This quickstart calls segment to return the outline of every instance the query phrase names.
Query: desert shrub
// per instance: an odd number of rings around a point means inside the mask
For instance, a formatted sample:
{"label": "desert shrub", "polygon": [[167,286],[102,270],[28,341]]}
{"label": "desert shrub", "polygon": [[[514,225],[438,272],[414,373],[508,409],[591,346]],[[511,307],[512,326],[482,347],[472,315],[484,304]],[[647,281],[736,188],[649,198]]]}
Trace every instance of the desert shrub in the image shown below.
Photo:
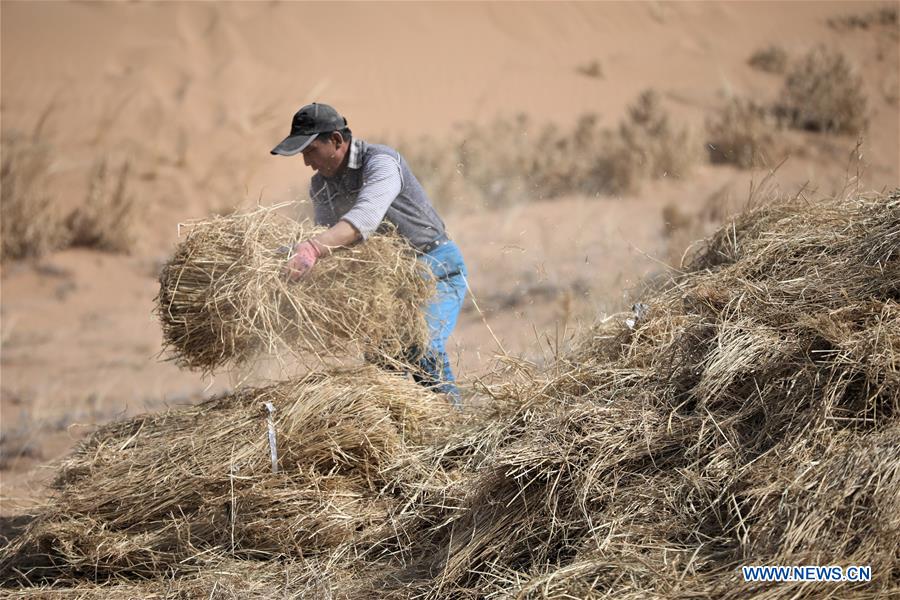
{"label": "desert shrub", "polygon": [[693,150],[688,129],[673,126],[667,113],[662,106],[659,94],[648,89],[628,108],[628,117],[619,124],[619,138],[628,158],[624,166],[630,173],[631,179],[621,189],[635,189],[637,184],[635,178],[644,179],[654,179],[666,176],[680,177],[687,173],[696,159],[696,154]]}
{"label": "desert shrub", "polygon": [[753,67],[762,71],[770,73],[783,74],[786,69],[788,61],[788,54],[782,47],[775,45],[771,45],[767,47],[757,50],[748,60],[748,64]]}
{"label": "desert shrub", "polygon": [[52,149],[46,142],[17,135],[3,137],[3,155],[0,177],[2,188],[2,220],[2,261],[36,258],[50,252],[72,246],[87,247],[110,252],[127,252],[134,240],[136,206],[133,198],[127,192],[130,165],[126,162],[117,168],[111,168],[107,159],[98,160],[91,174],[87,193],[82,201],[66,215],[49,191],[47,184],[52,175],[50,156]]}
{"label": "desert shrub", "polygon": [[117,168],[111,168],[108,159],[102,159],[96,163],[91,176],[88,192],[84,202],[73,210],[67,218],[66,223],[71,235],[70,242],[71,246],[89,247],[114,252],[128,252],[134,241],[133,229],[136,216],[134,197],[128,194],[129,163],[126,161]]}
{"label": "desert shrub", "polygon": [[580,193],[588,195],[611,195],[634,192],[639,189],[641,182],[666,176],[680,177],[687,173],[697,157],[697,153],[692,151],[692,140],[687,129],[673,126],[658,94],[651,90],[643,92],[628,108],[626,116],[615,129],[602,128],[596,114],[581,115],[571,132],[565,132],[552,125],[546,125],[537,138],[539,152],[531,165],[531,189],[541,197],[553,197],[570,193]]}
{"label": "desert shrub", "polygon": [[2,191],[2,201],[0,205],[0,225],[2,237],[0,252],[3,261],[36,257],[65,245],[67,234],[60,215],[44,185],[50,164],[48,146],[12,135],[2,138],[3,156],[0,168],[0,187]]}
{"label": "desert shrub", "polygon": [[487,124],[467,123],[460,125],[448,141],[442,142],[427,138],[397,144],[435,203],[442,209],[482,207],[495,208],[516,203],[553,198],[572,193],[595,195],[619,194],[636,191],[644,180],[685,174],[698,157],[687,129],[673,125],[657,93],[647,90],[630,106],[626,116],[614,129],[601,127],[597,114],[583,114],[570,129],[556,123],[536,124],[524,114],[509,118],[500,117]]}
{"label": "desert shrub", "polygon": [[528,130],[532,127],[529,119],[521,113],[513,118],[498,118],[486,125],[469,122],[460,127],[461,139],[456,148],[457,169],[462,178],[479,189],[488,205],[497,206],[505,204],[507,199],[519,198],[527,193],[528,181],[538,150],[528,139]]}
{"label": "desert shrub", "polygon": [[858,133],[866,127],[866,97],[862,89],[862,81],[842,52],[819,46],[810,51],[791,68],[786,77],[777,110],[793,127],[813,131],[824,131],[840,133]]}
{"label": "desert shrub", "polygon": [[731,163],[743,168],[749,168],[763,165],[768,163],[767,149],[773,147],[774,127],[770,121],[767,109],[751,100],[732,98],[715,119],[708,120],[706,124],[709,156],[712,163]]}
{"label": "desert shrub", "polygon": [[600,79],[604,77],[602,66],[600,62],[596,59],[576,67],[576,73],[588,77]]}
{"label": "desert shrub", "polygon": [[45,457],[40,443],[41,437],[32,422],[26,422],[5,432],[0,433],[0,471],[10,468],[15,461],[22,458],[40,459]]}
{"label": "desert shrub", "polygon": [[828,19],[828,25],[834,29],[840,31],[846,31],[856,29],[861,29],[866,30],[878,26],[892,27],[897,28],[900,23],[898,20],[898,10],[896,5],[880,7],[872,11],[862,14],[850,14]]}

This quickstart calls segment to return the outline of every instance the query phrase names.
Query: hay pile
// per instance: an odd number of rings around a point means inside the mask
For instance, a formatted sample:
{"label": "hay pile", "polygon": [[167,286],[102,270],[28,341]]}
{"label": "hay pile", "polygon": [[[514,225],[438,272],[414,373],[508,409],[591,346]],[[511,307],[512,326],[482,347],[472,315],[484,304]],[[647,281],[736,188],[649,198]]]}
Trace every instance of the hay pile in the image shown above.
{"label": "hay pile", "polygon": [[[401,377],[368,367],[362,369],[312,374],[297,380],[217,398],[194,407],[145,416],[105,426],[83,443],[62,465],[54,484],[55,496],[14,547],[6,550],[0,570],[6,576],[34,582],[86,578],[95,582],[117,577],[171,575],[194,571],[227,558],[262,559],[283,556],[305,558],[332,551],[351,552],[356,541],[381,524],[394,497],[381,493],[387,482],[383,471],[452,423],[454,410],[430,392]],[[273,404],[279,472],[272,472],[265,403]]]}
{"label": "hay pile", "polygon": [[[900,194],[816,203],[782,202],[744,214],[713,237],[672,286],[643,301],[651,308],[632,331],[621,318],[598,326],[575,353],[527,383],[497,389],[497,398],[521,407],[512,417],[494,427],[495,447],[484,453],[466,485],[467,496],[438,527],[426,524],[408,559],[430,548],[417,570],[430,575],[408,584],[429,597],[651,597],[719,597],[812,598],[827,593],[863,598],[900,594],[900,260]],[[744,584],[738,567],[750,565],[872,565],[872,583]]]}
{"label": "hay pile", "polygon": [[[64,467],[58,484],[61,495],[24,538],[53,548],[56,572],[68,573],[76,592],[97,593],[96,564],[122,577],[136,570],[155,580],[140,585],[150,597],[161,589],[208,597],[218,593],[212,572],[242,573],[222,580],[234,594],[304,598],[760,598],[882,598],[900,593],[900,192],[811,203],[785,200],[741,215],[706,242],[673,284],[641,300],[650,308],[630,327],[622,314],[595,326],[575,351],[543,371],[511,361],[503,384],[483,389],[494,401],[481,420],[442,428],[427,418],[428,443],[399,445],[398,452],[337,450],[303,451],[322,423],[310,411],[292,422],[299,432],[284,448],[286,475],[268,475],[261,417],[249,415],[254,402],[217,423],[252,421],[252,435],[218,435],[216,425],[175,445],[143,437],[138,421],[105,430]],[[744,583],[740,565],[871,565],[871,583]],[[350,472],[355,496],[328,496],[335,488],[312,484],[346,455],[357,457]],[[91,537],[80,548],[39,532],[92,517]],[[98,543],[115,523],[140,542],[124,564],[115,543]],[[138,451],[136,433],[149,457],[128,468],[104,456]],[[255,467],[247,483],[231,477],[232,455]],[[23,541],[3,564],[25,566]],[[198,445],[216,460],[192,463],[191,445]],[[229,519],[231,480],[237,488],[236,519]],[[198,572],[174,579],[170,574],[192,569]],[[236,528],[235,542],[220,529]],[[423,406],[412,397],[400,407]],[[105,495],[99,478],[116,491]],[[173,508],[187,506],[187,521]],[[174,485],[185,472],[190,485]],[[103,587],[110,595],[125,588]]]}
{"label": "hay pile", "polygon": [[388,359],[400,358],[409,347],[425,348],[428,336],[422,307],[435,291],[402,238],[396,234],[376,235],[364,244],[340,250],[318,263],[308,276],[292,284],[282,274],[288,255],[285,248],[318,232],[306,223],[298,223],[266,207],[252,211],[196,222],[162,270],[156,308],[170,356],[181,366],[208,372],[250,362],[264,351],[274,354],[284,350],[331,356],[347,355],[361,350],[385,355]]}

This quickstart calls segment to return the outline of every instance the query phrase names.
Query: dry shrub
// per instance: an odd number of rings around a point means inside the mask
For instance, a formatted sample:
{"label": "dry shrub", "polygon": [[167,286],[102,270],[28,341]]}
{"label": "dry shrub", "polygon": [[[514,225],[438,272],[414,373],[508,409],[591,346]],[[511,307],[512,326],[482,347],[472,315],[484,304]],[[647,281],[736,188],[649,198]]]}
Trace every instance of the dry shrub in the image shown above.
{"label": "dry shrub", "polygon": [[136,208],[134,197],[128,193],[128,185],[130,166],[127,161],[116,168],[110,166],[109,159],[101,159],[95,166],[90,179],[89,190],[84,202],[67,217],[66,224],[70,232],[70,245],[93,248],[106,251],[128,253],[134,242],[134,227],[136,219]]}
{"label": "dry shrub", "polygon": [[749,65],[764,72],[776,74],[783,74],[787,68],[788,60],[788,54],[781,46],[771,45],[765,48],[757,50],[748,60]]}
{"label": "dry shrub", "polygon": [[0,256],[4,261],[39,257],[50,252],[74,246],[87,247],[110,252],[127,252],[134,241],[134,231],[136,206],[132,197],[126,193],[129,173],[127,161],[112,175],[105,159],[98,162],[90,178],[89,190],[84,200],[65,216],[49,193],[46,185],[51,176],[51,147],[40,140],[11,135],[4,138],[2,167],[0,171],[2,190],[2,252]]}
{"label": "dry shrub", "polygon": [[828,19],[828,25],[834,29],[841,31],[848,31],[856,29],[868,30],[875,27],[890,27],[896,30],[900,27],[900,19],[898,19],[898,9],[896,5],[883,6],[863,14],[850,14],[839,17],[835,17]]}
{"label": "dry shrub", "polygon": [[320,262],[305,278],[291,284],[282,273],[288,256],[286,247],[319,231],[307,223],[298,223],[266,207],[214,218],[195,223],[160,273],[160,292],[155,304],[169,355],[180,365],[209,372],[227,365],[241,365],[251,361],[263,352],[310,352],[332,357],[358,350],[382,354],[388,359],[400,358],[411,348],[426,348],[428,332],[422,308],[435,288],[406,242],[396,234],[377,235],[352,248],[338,250]]}
{"label": "dry shrub", "polygon": [[[618,145],[609,150],[607,179],[613,187],[622,190],[636,190],[641,180],[671,176],[677,178],[685,176],[698,158],[689,130],[672,126],[668,113],[663,108],[659,93],[649,90],[641,94],[635,103],[628,108],[628,117],[619,124]],[[599,174],[602,179],[604,173],[601,167]]]}
{"label": "dry shrub", "polygon": [[730,163],[742,168],[748,168],[771,165],[771,152],[775,144],[776,129],[766,108],[752,101],[733,97],[715,119],[708,120],[706,125],[708,140],[707,146],[711,163]]}
{"label": "dry shrub", "polygon": [[602,79],[604,76],[603,68],[599,60],[594,59],[594,60],[588,62],[577,66],[575,70],[578,74],[591,78]]}
{"label": "dry shrub", "polygon": [[2,193],[0,221],[2,225],[0,255],[3,261],[37,257],[64,246],[69,239],[60,214],[44,185],[50,164],[50,149],[44,144],[27,140],[19,136],[4,136],[2,143],[3,155],[0,167],[0,186]]}
{"label": "dry shrub", "polygon": [[449,141],[441,143],[426,137],[413,142],[401,142],[398,146],[421,179],[433,201],[444,209],[498,207],[576,193],[591,195],[619,194],[637,191],[642,181],[663,177],[684,177],[699,157],[688,129],[672,124],[659,95],[651,90],[641,94],[629,108],[627,115],[615,129],[601,128],[597,114],[582,115],[570,130],[554,123],[537,125],[524,115],[496,119],[488,124],[468,123],[459,126]]}
{"label": "dry shrub", "polygon": [[867,124],[866,109],[867,100],[863,90],[862,80],[841,52],[817,46],[792,66],[786,77],[776,110],[795,128],[814,131],[856,134],[864,130]]}
{"label": "dry shrub", "polygon": [[[223,558],[311,557],[339,549],[346,553],[375,526],[380,525],[388,508],[400,500],[389,493],[379,495],[387,483],[382,471],[429,440],[453,419],[449,405],[409,380],[371,368],[311,374],[302,379],[219,397],[194,407],[143,416],[102,427],[64,461],[54,484],[55,496],[13,546],[2,551],[3,576],[33,581],[82,577],[97,582],[107,578],[193,571]],[[272,470],[265,403],[273,404],[279,472]]]}
{"label": "dry shrub", "polygon": [[44,455],[41,443],[41,435],[36,425],[29,420],[25,420],[14,428],[10,428],[0,434],[0,472],[12,467],[19,460],[24,458],[31,459],[43,459]]}

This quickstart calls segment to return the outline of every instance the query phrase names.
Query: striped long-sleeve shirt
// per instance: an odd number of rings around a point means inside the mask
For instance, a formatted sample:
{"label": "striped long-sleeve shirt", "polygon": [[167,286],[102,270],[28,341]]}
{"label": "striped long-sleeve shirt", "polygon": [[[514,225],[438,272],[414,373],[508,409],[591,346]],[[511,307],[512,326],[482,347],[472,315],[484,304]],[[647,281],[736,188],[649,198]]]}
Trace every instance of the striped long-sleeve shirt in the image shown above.
{"label": "striped long-sleeve shirt", "polygon": [[362,140],[354,140],[351,145],[347,168],[335,177],[327,178],[318,173],[313,176],[310,185],[310,195],[314,208],[315,220],[318,225],[331,226],[344,219],[358,230],[364,240],[376,232],[384,221],[394,224],[401,235],[407,238],[413,247],[421,249],[446,236],[445,225],[433,207],[424,190],[401,155],[396,150],[383,145],[369,144]]}

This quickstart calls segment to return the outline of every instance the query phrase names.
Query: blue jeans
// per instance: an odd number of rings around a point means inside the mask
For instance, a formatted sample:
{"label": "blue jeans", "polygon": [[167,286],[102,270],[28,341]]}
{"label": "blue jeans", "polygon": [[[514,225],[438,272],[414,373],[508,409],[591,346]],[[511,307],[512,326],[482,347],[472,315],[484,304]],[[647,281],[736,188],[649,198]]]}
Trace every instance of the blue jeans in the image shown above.
{"label": "blue jeans", "polygon": [[437,290],[435,298],[425,309],[426,318],[429,330],[429,346],[418,363],[418,369],[413,374],[414,379],[420,384],[437,392],[446,394],[454,406],[461,408],[462,404],[459,390],[456,385],[446,350],[446,345],[448,338],[455,327],[467,290],[467,270],[458,246],[453,241],[449,241],[422,255],[417,259],[429,266],[436,280]]}

